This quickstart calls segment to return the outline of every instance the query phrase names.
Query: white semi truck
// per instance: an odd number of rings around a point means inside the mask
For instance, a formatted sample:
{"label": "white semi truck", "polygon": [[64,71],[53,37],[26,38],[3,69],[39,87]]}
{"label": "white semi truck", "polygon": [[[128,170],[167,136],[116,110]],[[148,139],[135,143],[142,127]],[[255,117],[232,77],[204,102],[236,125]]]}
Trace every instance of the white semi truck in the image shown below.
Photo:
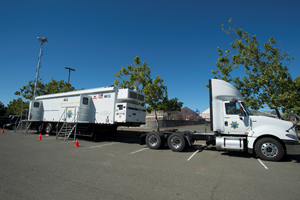
{"label": "white semi truck", "polygon": [[187,146],[191,146],[195,140],[206,140],[206,145],[214,145],[217,150],[236,151],[245,151],[258,156],[264,160],[276,161],[281,159],[285,152],[288,154],[300,154],[300,146],[294,124],[290,122],[274,118],[262,116],[253,116],[243,101],[240,92],[232,85],[225,81],[214,79],[209,80],[210,102],[210,108],[211,130],[214,133],[195,133],[187,131],[181,132],[173,129],[157,132],[150,132],[142,135],[140,139],[140,144],[146,144],[151,149],[157,149],[161,148],[167,144],[170,149],[176,152],[183,151]]}
{"label": "white semi truck", "polygon": [[39,96],[30,102],[28,120],[32,124],[29,126],[37,128],[38,133],[44,133],[51,134],[55,129],[57,136],[64,132],[68,137],[72,134],[92,136],[96,139],[98,133],[105,129],[109,129],[116,133],[117,126],[140,126],[141,124],[145,124],[145,119],[146,111],[145,107],[140,105],[141,103],[145,103],[145,95],[137,91],[131,90],[127,88],[120,89],[115,86],[106,87],[61,93]]}

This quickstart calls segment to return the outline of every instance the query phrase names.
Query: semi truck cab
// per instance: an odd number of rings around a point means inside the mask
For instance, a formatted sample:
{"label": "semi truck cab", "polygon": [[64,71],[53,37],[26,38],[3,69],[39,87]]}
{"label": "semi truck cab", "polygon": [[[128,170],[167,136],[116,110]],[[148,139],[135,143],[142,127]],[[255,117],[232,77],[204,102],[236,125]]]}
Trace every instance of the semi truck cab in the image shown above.
{"label": "semi truck cab", "polygon": [[[240,149],[245,148],[251,153],[255,153],[260,157],[266,160],[276,160],[280,159],[285,151],[289,154],[299,154],[300,152],[298,136],[292,122],[285,121],[280,119],[264,116],[256,116],[251,113],[244,102],[242,102],[242,97],[239,91],[232,85],[224,81],[216,79],[210,79],[210,94],[211,114],[211,118],[213,121],[211,128],[218,136],[217,139],[221,142],[217,143],[220,144],[217,148],[225,150],[232,150],[240,147]],[[242,147],[240,143],[241,138],[245,140]],[[222,116],[217,114],[222,110]],[[231,138],[225,137],[227,136],[231,136]]]}
{"label": "semi truck cab", "polygon": [[147,133],[141,136],[140,144],[147,144],[149,148],[154,149],[160,148],[167,144],[172,151],[180,151],[184,150],[186,146],[191,146],[195,140],[206,140],[206,144],[215,146],[217,150],[234,151],[245,151],[256,155],[264,160],[276,161],[281,159],[285,152],[292,155],[300,155],[300,145],[297,133],[295,129],[295,125],[291,122],[265,116],[257,116],[252,114],[245,104],[239,91],[231,84],[222,80],[214,79],[209,79],[210,110],[211,130],[214,133],[194,133],[187,131],[179,132],[175,129],[156,132]]}

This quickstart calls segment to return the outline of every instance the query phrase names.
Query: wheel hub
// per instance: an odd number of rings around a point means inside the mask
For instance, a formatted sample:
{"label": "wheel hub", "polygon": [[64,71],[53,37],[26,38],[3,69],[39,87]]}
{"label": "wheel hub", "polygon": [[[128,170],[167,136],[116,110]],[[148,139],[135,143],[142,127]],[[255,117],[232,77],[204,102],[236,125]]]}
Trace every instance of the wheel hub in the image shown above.
{"label": "wheel hub", "polygon": [[174,148],[178,149],[181,145],[180,141],[177,137],[173,137],[175,138],[172,138],[171,143]]}
{"label": "wheel hub", "polygon": [[278,152],[278,148],[276,147],[277,146],[271,143],[264,143],[261,147],[261,151],[265,156],[270,157],[274,157],[276,156]]}
{"label": "wheel hub", "polygon": [[158,140],[155,136],[151,136],[149,139],[149,143],[151,146],[155,146],[157,144]]}

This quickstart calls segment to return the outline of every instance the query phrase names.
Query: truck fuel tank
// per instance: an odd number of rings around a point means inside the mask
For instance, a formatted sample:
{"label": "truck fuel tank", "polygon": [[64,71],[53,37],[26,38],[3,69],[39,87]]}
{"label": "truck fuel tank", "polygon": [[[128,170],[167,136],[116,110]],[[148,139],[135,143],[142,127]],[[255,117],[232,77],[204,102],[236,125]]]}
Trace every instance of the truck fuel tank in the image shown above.
{"label": "truck fuel tank", "polygon": [[239,151],[244,151],[245,146],[246,147],[245,143],[246,141],[246,137],[226,137],[220,136],[222,137],[216,137],[216,149],[219,150]]}

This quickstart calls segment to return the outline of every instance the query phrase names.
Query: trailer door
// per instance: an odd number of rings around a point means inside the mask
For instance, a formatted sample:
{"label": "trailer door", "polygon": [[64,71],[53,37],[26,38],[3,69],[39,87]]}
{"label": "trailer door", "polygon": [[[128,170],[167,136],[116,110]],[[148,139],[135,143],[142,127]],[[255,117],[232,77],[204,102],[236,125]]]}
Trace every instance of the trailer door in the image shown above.
{"label": "trailer door", "polygon": [[82,95],[80,97],[80,103],[78,111],[78,122],[90,122],[91,110],[91,103],[92,101],[90,96]]}
{"label": "trailer door", "polygon": [[115,122],[119,122],[124,123],[126,122],[126,110],[127,104],[125,103],[118,103],[116,104],[115,113]]}
{"label": "trailer door", "polygon": [[30,103],[30,109],[29,116],[29,120],[38,121],[42,121],[43,119],[43,105],[42,101],[34,100],[33,99]]}

